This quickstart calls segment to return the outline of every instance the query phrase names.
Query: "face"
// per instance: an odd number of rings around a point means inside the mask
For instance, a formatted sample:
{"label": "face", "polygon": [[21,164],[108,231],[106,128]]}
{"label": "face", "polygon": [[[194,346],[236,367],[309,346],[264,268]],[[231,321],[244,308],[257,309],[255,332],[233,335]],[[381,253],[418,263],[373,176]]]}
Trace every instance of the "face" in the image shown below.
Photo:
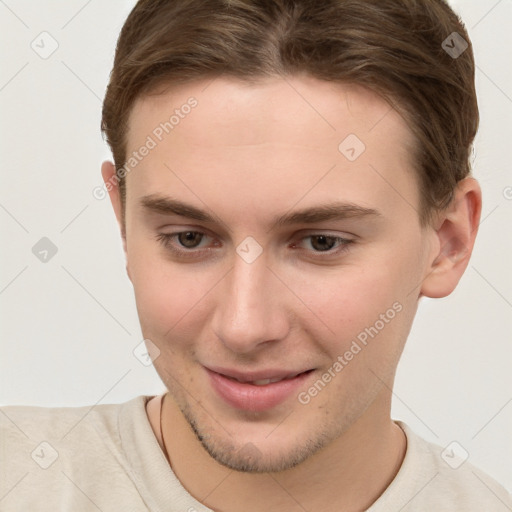
{"label": "face", "polygon": [[127,153],[140,155],[126,176],[126,238],[127,268],[134,288],[142,332],[161,351],[153,365],[206,449],[218,462],[240,471],[275,471],[293,467],[338,438],[364,416],[371,422],[382,422],[395,370],[414,316],[434,244],[429,230],[420,227],[418,182],[409,153],[413,139],[404,121],[389,105],[366,89],[298,77],[268,79],[252,85],[226,78],[184,85],[138,100],[131,114]]}

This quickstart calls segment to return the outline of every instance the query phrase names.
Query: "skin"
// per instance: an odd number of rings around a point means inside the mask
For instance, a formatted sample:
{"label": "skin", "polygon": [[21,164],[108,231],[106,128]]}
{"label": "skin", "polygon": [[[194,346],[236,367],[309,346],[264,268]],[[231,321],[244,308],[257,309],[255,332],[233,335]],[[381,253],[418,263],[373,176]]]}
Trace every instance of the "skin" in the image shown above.
{"label": "skin", "polygon": [[[368,508],[394,479],[406,452],[404,432],[390,419],[391,393],[395,372],[421,297],[444,297],[453,291],[468,264],[480,219],[481,195],[478,183],[470,177],[458,183],[453,202],[425,228],[419,223],[420,190],[411,158],[412,136],[404,120],[379,97],[356,85],[326,83],[303,75],[248,84],[226,77],[189,83],[138,100],[131,113],[127,143],[128,153],[139,148],[158,125],[193,95],[199,103],[127,176],[126,214],[123,220],[117,186],[108,192],[123,236],[128,275],[133,284],[142,333],[161,350],[153,365],[168,389],[162,413],[164,438],[173,470],[188,491],[208,507],[221,511],[303,510],[352,511]],[[396,302],[402,310],[307,404],[300,403],[296,394],[266,412],[243,412],[228,405],[213,391],[203,365],[220,366],[244,371],[281,368],[289,370],[314,369],[301,391],[307,391],[351,345],[359,333],[376,322]],[[271,221],[277,215],[337,200],[377,210],[380,215],[277,227]],[[171,196],[212,213],[218,222],[212,223],[145,211],[139,204],[141,197],[154,193]],[[205,232],[189,245],[196,258],[175,255],[155,238],[160,233],[177,233],[189,230]],[[349,134],[355,134],[367,147],[352,163],[337,148]],[[264,249],[256,260],[248,264],[235,249],[249,235]],[[338,253],[339,244],[324,252],[317,234],[353,240]],[[114,174],[113,163],[103,162],[102,175],[107,184]],[[150,420],[157,433],[158,408],[148,408]],[[187,250],[176,236],[171,244]]]}

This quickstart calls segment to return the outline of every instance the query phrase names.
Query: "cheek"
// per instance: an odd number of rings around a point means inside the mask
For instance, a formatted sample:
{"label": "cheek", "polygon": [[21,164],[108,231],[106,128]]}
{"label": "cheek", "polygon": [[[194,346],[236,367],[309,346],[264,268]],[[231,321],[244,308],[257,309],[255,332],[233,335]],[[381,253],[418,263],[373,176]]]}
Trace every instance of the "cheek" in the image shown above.
{"label": "cheek", "polygon": [[[414,317],[416,302],[401,291],[403,287],[394,274],[384,270],[370,267],[364,271],[354,269],[338,273],[320,283],[316,280],[315,291],[310,296],[309,306],[323,322],[306,312],[302,319],[307,318],[307,329],[316,346],[316,352],[321,351],[325,357],[316,360],[322,361],[320,380],[327,379],[330,392],[323,393],[314,403],[318,413],[329,411],[331,407],[343,408],[345,414],[356,414],[363,403],[369,403],[386,381],[390,385]],[[306,395],[301,395],[305,401],[317,395],[324,384],[316,382],[312,388],[302,390]],[[306,286],[299,293],[305,293]]]}
{"label": "cheek", "polygon": [[184,283],[179,278],[167,281],[149,276],[140,286],[136,286],[135,292],[138,312],[142,322],[162,339],[171,337],[184,330],[185,326],[190,325],[191,319],[196,322],[201,311],[201,299],[204,295],[205,290],[201,287],[196,289],[188,283]]}
{"label": "cheek", "polygon": [[394,284],[387,272],[383,272],[377,267],[371,267],[350,265],[348,266],[329,269],[329,272],[319,272],[317,268],[310,271],[301,272],[301,277],[290,282],[297,297],[329,327],[342,327],[344,331],[352,325],[357,325],[362,321],[370,318],[386,304],[394,294],[391,288]]}
{"label": "cheek", "polygon": [[131,278],[134,288],[138,314],[144,334],[160,340],[176,335],[198,320],[202,310],[201,305],[208,291],[215,283],[215,275],[208,271],[200,272],[192,265],[182,265],[166,260],[158,249],[152,251],[128,248],[128,256]]}
{"label": "cheek", "polygon": [[294,292],[309,309],[302,308],[301,318],[306,320],[315,340],[321,340],[322,348],[334,359],[349,349],[356,340],[362,348],[374,340],[381,340],[382,351],[400,347],[405,339],[411,325],[417,303],[414,293],[410,293],[420,278],[417,257],[413,257],[413,251],[397,254],[394,250],[388,249],[366,260],[364,264],[333,268],[327,272],[310,274],[302,271],[300,279],[295,278]]}

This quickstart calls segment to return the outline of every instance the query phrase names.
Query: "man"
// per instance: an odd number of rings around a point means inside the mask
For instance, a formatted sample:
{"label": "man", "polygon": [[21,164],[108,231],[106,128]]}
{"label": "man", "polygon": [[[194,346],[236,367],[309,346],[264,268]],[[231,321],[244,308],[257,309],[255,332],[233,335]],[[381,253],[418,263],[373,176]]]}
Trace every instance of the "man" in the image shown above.
{"label": "man", "polygon": [[79,408],[3,407],[2,481],[7,483],[1,510],[318,511],[512,510],[512,499],[502,487],[466,461],[456,471],[441,459],[441,448],[417,437],[406,424],[390,419],[391,395],[396,368],[421,297],[445,297],[453,291],[468,264],[480,219],[481,195],[478,183],[470,175],[468,156],[478,125],[472,48],[462,23],[443,1],[264,0],[140,0],[121,31],[101,122],[115,160],[102,165],[102,174],[120,229],[148,353],[168,392],[158,397],[138,397],[124,404]]}

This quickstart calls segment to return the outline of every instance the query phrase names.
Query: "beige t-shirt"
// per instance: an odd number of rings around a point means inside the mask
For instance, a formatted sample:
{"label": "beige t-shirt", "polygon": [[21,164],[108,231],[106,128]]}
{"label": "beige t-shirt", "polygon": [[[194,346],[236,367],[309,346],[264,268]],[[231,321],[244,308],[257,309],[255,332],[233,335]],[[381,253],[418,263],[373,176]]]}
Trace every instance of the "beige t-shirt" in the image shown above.
{"label": "beige t-shirt", "polygon": [[[146,413],[146,403],[153,397],[140,396],[121,404],[58,408],[49,408],[26,406],[6,406],[0,408],[0,512],[36,511],[40,512],[93,511],[211,512],[185,490],[174,474],[161,449]],[[503,512],[512,510],[512,497],[497,483],[466,461],[457,469],[452,469],[441,456],[442,448],[427,442],[413,433],[407,425],[397,421],[407,436],[407,451],[402,465],[395,479],[379,499],[369,508],[367,512],[437,512],[448,511],[479,512],[488,511]],[[450,465],[457,466],[449,457]]]}

